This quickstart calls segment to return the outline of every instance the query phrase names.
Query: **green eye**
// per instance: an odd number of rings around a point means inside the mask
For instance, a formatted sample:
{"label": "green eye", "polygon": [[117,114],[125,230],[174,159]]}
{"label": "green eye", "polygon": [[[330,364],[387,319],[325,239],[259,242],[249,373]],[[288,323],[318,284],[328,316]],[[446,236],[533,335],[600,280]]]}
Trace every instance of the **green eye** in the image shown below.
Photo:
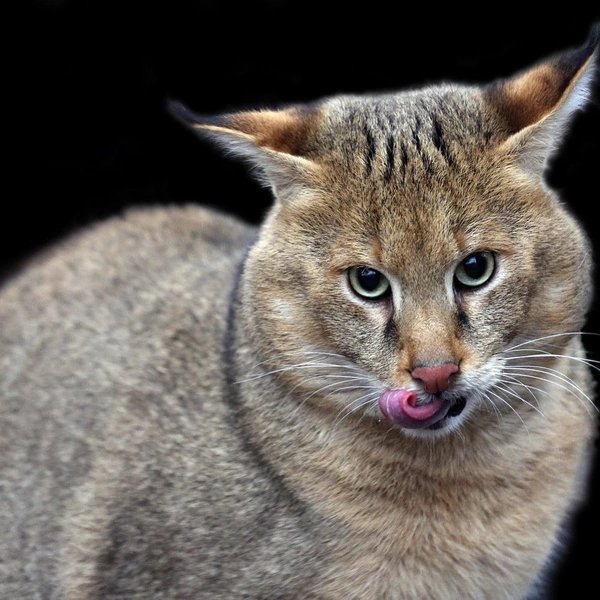
{"label": "green eye", "polygon": [[391,291],[390,284],[387,278],[382,274],[376,270],[365,266],[353,267],[348,270],[348,276],[349,282],[353,290],[360,296],[369,299],[380,299],[389,295]]}
{"label": "green eye", "polygon": [[495,269],[495,264],[494,255],[490,252],[484,252],[472,253],[464,259],[457,267],[454,275],[456,284],[460,287],[474,288],[484,285],[492,276]]}

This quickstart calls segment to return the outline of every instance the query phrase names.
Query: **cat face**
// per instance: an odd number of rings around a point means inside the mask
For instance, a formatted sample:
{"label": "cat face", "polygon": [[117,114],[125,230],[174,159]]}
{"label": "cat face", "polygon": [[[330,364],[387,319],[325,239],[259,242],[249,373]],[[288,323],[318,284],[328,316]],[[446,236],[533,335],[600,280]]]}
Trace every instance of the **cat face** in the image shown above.
{"label": "cat face", "polygon": [[556,356],[567,352],[572,334],[581,328],[591,295],[589,247],[583,231],[544,183],[543,171],[573,113],[582,103],[591,80],[591,48],[567,59],[543,64],[513,79],[484,88],[446,85],[417,91],[367,97],[338,97],[310,106],[277,111],[250,112],[196,123],[202,129],[227,140],[227,145],[258,164],[277,198],[246,264],[245,295],[247,318],[252,324],[261,358],[294,395],[336,411],[339,417],[384,419],[410,436],[440,436],[485,413],[511,416],[522,423],[529,412],[542,412],[538,390],[563,383],[551,374]]}
{"label": "cat face", "polygon": [[[421,130],[411,129],[408,116],[399,125],[376,129],[374,122],[390,123],[376,108],[362,102],[362,121],[352,101],[335,100],[328,116],[327,133],[334,140],[329,148],[321,142],[320,171],[302,181],[302,195],[277,205],[248,264],[260,324],[273,364],[299,393],[337,405],[336,410],[387,418],[413,435],[448,433],[477,410],[510,410],[528,383],[520,382],[516,369],[524,356],[563,346],[570,338],[543,337],[580,329],[589,291],[588,247],[575,221],[538,182],[528,181],[512,168],[510,157],[499,150],[501,136],[470,137],[468,131],[456,132],[434,112],[420,116]],[[344,135],[348,104],[363,136]],[[444,134],[446,158],[432,140],[436,120]],[[389,151],[388,139],[403,140],[403,149],[393,158]],[[469,127],[476,130],[483,122],[483,105],[479,122],[472,118]],[[536,410],[531,401],[515,410]],[[471,113],[478,102],[470,99]]]}

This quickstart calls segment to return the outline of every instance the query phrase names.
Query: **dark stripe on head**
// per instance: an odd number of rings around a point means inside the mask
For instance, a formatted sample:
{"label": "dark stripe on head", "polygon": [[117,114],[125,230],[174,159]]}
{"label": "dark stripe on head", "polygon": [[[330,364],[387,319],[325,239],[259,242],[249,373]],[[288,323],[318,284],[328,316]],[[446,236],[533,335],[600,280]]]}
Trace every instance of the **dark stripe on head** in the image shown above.
{"label": "dark stripe on head", "polygon": [[415,117],[415,128],[412,133],[412,138],[417,150],[417,151],[421,158],[426,172],[430,175],[432,175],[434,171],[434,166],[431,158],[423,148],[421,142],[419,134],[422,127],[422,123],[419,117]]}
{"label": "dark stripe on head", "polygon": [[432,135],[432,140],[435,146],[442,156],[447,163],[450,164],[453,162],[451,157],[443,135],[442,127],[439,121],[434,117],[432,119],[433,128]]}
{"label": "dark stripe on head", "polygon": [[370,175],[372,171],[373,161],[375,156],[376,150],[375,141],[370,131],[366,125],[364,131],[366,137],[366,141],[367,147],[365,160],[366,162],[366,174]]}
{"label": "dark stripe on head", "polygon": [[407,170],[408,168],[408,153],[405,145],[402,141],[400,144],[400,158],[402,169],[402,174],[403,180],[405,179]]}
{"label": "dark stripe on head", "polygon": [[386,150],[386,163],[384,175],[384,181],[389,182],[394,171],[395,163],[395,141],[393,136],[389,135],[387,139]]}
{"label": "dark stripe on head", "polygon": [[422,151],[421,156],[425,170],[428,175],[433,175],[435,171],[434,164],[430,156],[423,152]]}
{"label": "dark stripe on head", "polygon": [[419,131],[421,128],[421,122],[420,120],[417,116],[415,119],[415,128],[412,132],[412,138],[418,152],[421,153],[421,143],[419,137]]}

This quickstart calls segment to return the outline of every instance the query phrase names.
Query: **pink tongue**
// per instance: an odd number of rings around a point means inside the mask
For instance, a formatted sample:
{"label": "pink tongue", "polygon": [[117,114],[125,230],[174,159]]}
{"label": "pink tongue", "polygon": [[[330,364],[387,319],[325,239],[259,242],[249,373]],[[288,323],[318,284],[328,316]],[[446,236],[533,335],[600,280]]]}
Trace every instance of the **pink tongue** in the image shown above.
{"label": "pink tongue", "polygon": [[417,405],[417,397],[415,392],[402,389],[387,390],[380,396],[378,404],[380,409],[384,416],[394,423],[409,428],[421,428],[426,427],[442,419],[446,414],[450,405],[439,398],[425,404]]}

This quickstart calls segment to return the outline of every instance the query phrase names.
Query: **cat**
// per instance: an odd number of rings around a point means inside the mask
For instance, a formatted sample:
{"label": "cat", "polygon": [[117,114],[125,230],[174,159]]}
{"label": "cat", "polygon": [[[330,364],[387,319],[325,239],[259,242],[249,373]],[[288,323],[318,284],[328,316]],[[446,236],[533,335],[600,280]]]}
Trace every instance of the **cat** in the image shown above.
{"label": "cat", "polygon": [[585,45],[556,54],[509,77],[483,85],[442,83],[394,93],[334,96],[303,105],[245,111],[206,118],[175,102],[169,107],[175,118],[242,159],[273,192],[273,204],[259,228],[200,205],[136,208],[75,233],[31,261],[3,285],[0,296],[0,598],[89,600],[134,598],[171,600],[296,599],[516,599],[542,596],[561,551],[569,520],[586,497],[597,421],[593,373],[580,335],[593,299],[591,243],[584,228],[545,179],[545,170],[591,95],[600,32],[595,28]]}

